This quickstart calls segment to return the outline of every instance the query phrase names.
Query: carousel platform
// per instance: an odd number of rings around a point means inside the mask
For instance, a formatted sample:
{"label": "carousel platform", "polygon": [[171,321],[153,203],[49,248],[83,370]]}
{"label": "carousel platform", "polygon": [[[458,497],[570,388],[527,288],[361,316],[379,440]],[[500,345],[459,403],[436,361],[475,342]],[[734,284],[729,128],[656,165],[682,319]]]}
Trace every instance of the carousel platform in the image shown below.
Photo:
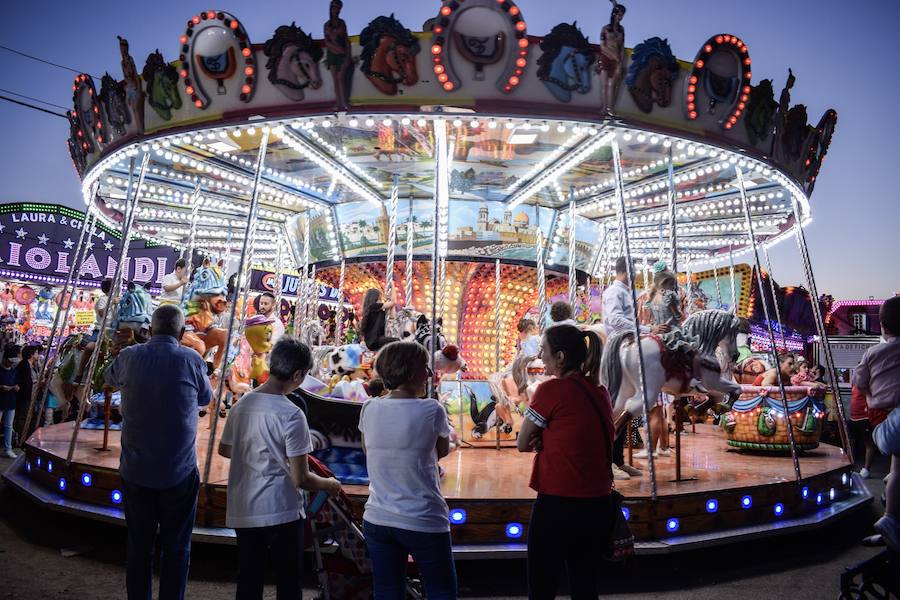
{"label": "carousel platform", "polygon": [[[645,460],[634,460],[635,467],[643,468],[645,476],[615,483],[626,498],[625,510],[636,539],[636,551],[641,554],[664,553],[819,528],[873,500],[862,479],[852,473],[846,457],[838,448],[826,445],[800,455],[802,482],[796,482],[790,455],[755,454],[728,448],[723,432],[708,425],[697,425],[695,433],[682,436],[682,481],[675,481],[675,456],[657,458],[657,499],[652,500]],[[511,449],[461,448],[440,462],[445,470],[442,487],[450,506],[454,551],[458,558],[518,557],[524,554],[530,508],[536,494],[527,487],[533,456]],[[122,496],[117,469],[119,458],[119,432],[109,432],[109,450],[101,451],[103,431],[82,430],[70,466],[65,461],[73,425],[66,423],[40,429],[26,442],[25,451],[4,474],[4,479],[15,489],[51,509],[75,515],[124,524],[121,508]],[[208,488],[201,491],[195,535],[197,542],[234,543],[233,531],[224,527],[228,460],[214,455]],[[367,496],[367,486],[344,485],[359,512]],[[198,430],[198,456],[203,465],[209,434],[206,422]]]}

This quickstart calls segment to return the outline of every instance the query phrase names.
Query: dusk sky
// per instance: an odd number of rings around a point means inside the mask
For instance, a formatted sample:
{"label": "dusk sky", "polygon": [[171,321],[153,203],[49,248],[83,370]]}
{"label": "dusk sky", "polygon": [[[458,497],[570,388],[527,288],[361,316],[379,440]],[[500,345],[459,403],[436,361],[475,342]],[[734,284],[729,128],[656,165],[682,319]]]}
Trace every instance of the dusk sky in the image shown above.
{"label": "dusk sky", "polygon": [[[772,77],[777,96],[791,66],[797,78],[792,102],[806,104],[813,124],[828,107],[837,109],[839,116],[836,133],[812,198],[813,222],[806,230],[819,289],[840,298],[885,297],[900,289],[900,214],[897,193],[889,182],[900,170],[895,144],[900,133],[900,122],[894,112],[900,97],[897,32],[900,21],[900,2],[885,0],[861,3],[833,0],[768,0],[695,3],[676,0],[625,0],[628,11],[623,22],[629,48],[651,36],[665,37],[678,57],[690,61],[702,43],[713,33],[736,33],[748,44],[753,63],[753,82]],[[168,61],[174,59],[185,21],[196,12],[213,8],[232,12],[242,21],[255,44],[265,41],[276,27],[293,21],[318,38],[327,15],[328,0],[200,3],[170,0],[143,3],[102,1],[78,4],[32,0],[6,3],[0,29],[1,45],[99,76],[106,71],[121,79],[117,34],[127,38],[139,70],[148,54],[158,47]],[[0,101],[2,202],[33,201],[65,204],[82,209],[78,181],[66,150],[67,124],[64,119]],[[73,73],[0,50],[0,95],[23,94],[70,108]],[[519,0],[530,34],[543,35],[559,22],[576,20],[592,42],[598,42],[600,29],[608,19],[610,3],[599,0]],[[393,1],[344,0],[344,17],[352,33],[358,33],[373,17],[394,12],[409,29],[420,30],[424,21],[437,13],[440,3],[435,0]],[[792,241],[784,242],[771,252],[776,280],[783,285],[804,283],[798,250]]]}

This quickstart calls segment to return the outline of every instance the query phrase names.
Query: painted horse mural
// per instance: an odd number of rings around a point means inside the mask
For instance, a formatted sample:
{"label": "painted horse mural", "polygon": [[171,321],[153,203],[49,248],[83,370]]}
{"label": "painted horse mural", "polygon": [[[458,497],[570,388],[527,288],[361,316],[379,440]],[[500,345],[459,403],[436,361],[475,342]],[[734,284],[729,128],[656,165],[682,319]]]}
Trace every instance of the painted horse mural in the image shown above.
{"label": "painted horse mural", "polygon": [[180,109],[182,105],[182,100],[177,87],[178,79],[178,74],[175,68],[170,64],[166,63],[161,53],[157,50],[149,55],[141,74],[146,86],[146,94],[149,104],[160,118],[168,122],[172,117],[172,111]]}
{"label": "painted horse mural", "polygon": [[361,70],[377,89],[387,95],[396,95],[399,91],[399,85],[412,86],[418,82],[418,75],[416,63],[416,56],[420,50],[419,40],[392,15],[388,17],[380,16],[373,20],[360,34],[360,44],[363,49],[361,55]]}
{"label": "painted horse mural", "polygon": [[101,87],[99,98],[101,105],[106,116],[106,123],[108,127],[107,135],[113,135],[117,137],[125,136],[127,125],[132,121],[128,109],[125,92],[119,82],[106,72],[101,79]]}
{"label": "painted horse mural", "polygon": [[654,104],[663,107],[668,107],[671,103],[674,82],[679,72],[678,62],[672,52],[667,40],[655,36],[640,43],[634,48],[625,81],[627,87],[638,108],[645,113],[651,113]]}
{"label": "painted horse mural", "polygon": [[596,53],[574,21],[572,24],[562,23],[555,26],[548,35],[543,38],[539,46],[544,54],[537,60],[538,68],[537,75],[543,82],[552,95],[560,102],[570,102],[573,92],[586,95],[591,89],[591,67],[596,60]]}
{"label": "painted horse mural", "polygon": [[[667,350],[658,336],[641,335],[640,342],[644,360],[646,389],[645,396],[653,402],[663,392],[679,396],[690,391],[692,380],[700,380],[712,400],[719,400],[728,407],[739,397],[741,390],[739,385],[722,377],[720,366],[716,359],[716,351],[721,345],[725,354],[735,360],[738,355],[736,338],[739,327],[739,318],[729,312],[718,310],[703,310],[692,315],[683,323],[683,330],[687,337],[696,339],[691,350],[674,353]],[[613,402],[613,416],[617,432],[633,417],[643,414],[644,399],[641,395],[639,381],[639,358],[633,332],[621,332],[608,337],[601,364],[601,382],[608,389]]]}
{"label": "painted horse mural", "polygon": [[268,73],[268,80],[284,95],[291,100],[300,101],[304,99],[307,87],[314,90],[321,88],[322,80],[319,64],[323,56],[323,50],[300,28],[293,23],[288,26],[281,26],[277,28],[272,38],[265,43],[264,52],[268,59],[266,66]]}

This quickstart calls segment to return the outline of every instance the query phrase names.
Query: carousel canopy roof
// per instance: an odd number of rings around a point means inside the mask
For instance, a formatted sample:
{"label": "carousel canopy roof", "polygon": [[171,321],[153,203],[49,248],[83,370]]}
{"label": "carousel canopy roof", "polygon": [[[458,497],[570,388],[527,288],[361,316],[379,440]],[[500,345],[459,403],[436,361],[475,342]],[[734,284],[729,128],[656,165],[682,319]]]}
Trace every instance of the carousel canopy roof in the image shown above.
{"label": "carousel canopy roof", "polygon": [[[618,191],[624,194],[632,253],[649,260],[671,256],[669,198],[673,197],[679,262],[706,263],[748,248],[748,231],[738,178],[742,174],[755,235],[773,243],[794,225],[794,200],[803,223],[811,218],[808,200],[837,118],[830,110],[814,128],[806,122],[805,108],[790,105],[791,79],[776,103],[771,80],[752,85],[748,47],[738,37],[720,33],[701,45],[693,62],[676,61],[664,39],[651,38],[622,53],[622,70],[608,47],[589,45],[575,26],[561,24],[542,38],[528,37],[521,12],[511,1],[445,1],[429,33],[411,33],[394,17],[378,17],[347,46],[352,62],[332,48],[323,55],[323,44],[293,26],[280,27],[264,44],[253,44],[235,16],[211,10],[189,20],[174,63],[152,54],[138,77],[123,46],[123,82],[104,78],[99,95],[90,76],[76,77],[69,149],[82,176],[85,199],[108,222],[120,222],[143,157],[149,155],[134,233],[169,244],[187,244],[196,221],[195,245],[213,254],[240,249],[263,138],[267,142],[259,184],[259,234],[252,239],[256,259],[273,260],[283,239],[299,260],[308,226],[311,261],[386,255],[394,197],[399,244],[412,239],[417,255],[432,251],[436,203],[440,211],[439,249],[449,255],[535,260],[538,240],[545,240],[547,263],[568,264],[570,203],[574,203],[575,266],[596,273],[619,253]],[[617,187],[615,147],[621,156],[621,188]]]}

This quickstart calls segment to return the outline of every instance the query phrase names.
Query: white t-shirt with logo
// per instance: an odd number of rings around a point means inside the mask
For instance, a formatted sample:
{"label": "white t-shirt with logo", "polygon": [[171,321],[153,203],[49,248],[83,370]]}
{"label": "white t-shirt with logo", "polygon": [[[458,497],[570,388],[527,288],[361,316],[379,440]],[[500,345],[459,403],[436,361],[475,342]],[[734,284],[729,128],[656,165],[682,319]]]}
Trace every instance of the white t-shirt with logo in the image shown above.
{"label": "white t-shirt with logo", "polygon": [[440,533],[449,531],[449,508],[441,492],[437,463],[436,442],[439,437],[449,437],[450,429],[447,415],[442,404],[430,399],[402,399],[382,397],[369,400],[362,407],[359,428],[364,435],[368,474],[370,480],[368,501],[365,506],[364,519],[372,524],[428,533]]}
{"label": "white t-shirt with logo", "polygon": [[179,284],[180,280],[177,274],[173,271],[165,276],[162,281],[163,291],[158,297],[159,302],[169,302],[180,303],[182,298],[183,288],[179,287],[172,291],[166,291],[165,288],[167,286]]}
{"label": "white t-shirt with logo", "polygon": [[305,516],[306,493],[296,487],[290,475],[289,458],[310,454],[313,449],[307,420],[303,412],[284,396],[254,392],[250,392],[241,398],[240,402],[230,410],[220,442],[232,447],[228,484],[226,526],[233,528],[267,527],[295,521]]}

